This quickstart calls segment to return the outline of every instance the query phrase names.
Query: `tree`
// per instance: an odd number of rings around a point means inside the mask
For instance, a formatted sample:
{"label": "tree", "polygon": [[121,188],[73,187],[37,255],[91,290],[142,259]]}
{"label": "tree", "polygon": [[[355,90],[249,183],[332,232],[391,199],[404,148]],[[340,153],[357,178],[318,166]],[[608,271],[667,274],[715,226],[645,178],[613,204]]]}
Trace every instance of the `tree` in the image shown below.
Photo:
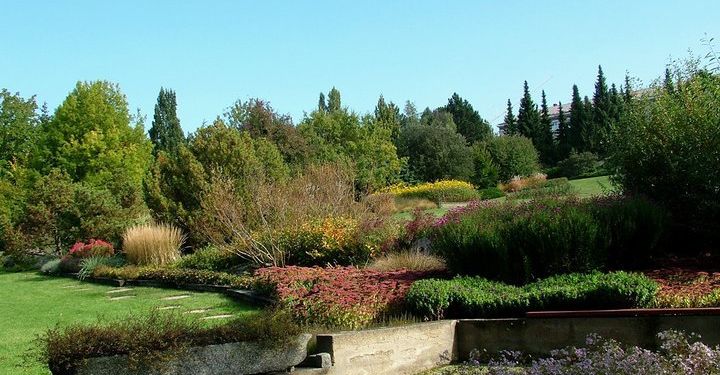
{"label": "tree", "polygon": [[504,118],[504,135],[517,135],[518,133],[517,120],[514,115],[511,101],[508,98],[507,105],[506,114]]}
{"label": "tree", "polygon": [[308,161],[310,150],[306,141],[293,125],[291,116],[278,114],[267,101],[257,98],[252,98],[244,102],[238,99],[224,114],[224,119],[230,127],[246,132],[255,139],[266,138],[277,146],[287,164],[295,168],[300,168]]}
{"label": "tree", "polygon": [[614,82],[611,86],[609,94],[610,96],[610,105],[611,103],[609,114],[613,125],[619,124],[621,119],[624,108],[624,103],[621,95]]}
{"label": "tree", "polygon": [[565,116],[561,101],[558,105],[558,122],[557,141],[558,147],[557,146],[558,153],[557,157],[560,161],[568,157],[572,148],[569,129]]}
{"label": "tree", "polygon": [[442,108],[431,110],[428,108],[425,109],[420,119],[420,123],[427,126],[440,127],[449,129],[453,131],[453,132],[457,132],[457,126],[454,121],[453,116]]}
{"label": "tree", "polygon": [[629,74],[626,73],[623,94],[623,100],[625,104],[629,104],[631,102],[632,98],[632,87],[631,80]]}
{"label": "tree", "polygon": [[471,180],[472,183],[479,188],[495,187],[499,179],[499,171],[492,158],[492,156],[488,148],[488,143],[493,141],[488,141],[484,142],[476,142],[472,147],[473,164],[474,168],[474,174]]}
{"label": "tree", "polygon": [[329,112],[334,112],[339,111],[342,109],[341,102],[341,96],[339,90],[337,90],[334,86],[330,91],[328,95],[328,105],[327,107]]}
{"label": "tree", "polygon": [[535,105],[529,92],[528,81],[524,81],[523,96],[520,102],[517,121],[518,133],[532,140],[536,140],[539,133],[540,123],[540,117],[537,109],[537,105]]}
{"label": "tree", "polygon": [[418,125],[420,121],[420,117],[415,106],[412,102],[408,100],[405,104],[401,118],[401,129],[410,126],[414,125]]}
{"label": "tree", "polygon": [[317,110],[321,112],[326,112],[328,111],[328,107],[326,103],[326,101],[325,94],[321,92],[319,95],[318,106]]}
{"label": "tree", "polygon": [[161,88],[157,100],[154,110],[154,117],[149,133],[150,139],[155,146],[154,153],[161,151],[175,152],[180,145],[185,143],[185,138],[176,112],[177,110],[176,95],[174,91]]}
{"label": "tree", "polygon": [[[43,151],[47,154],[45,170],[56,167],[68,174],[72,180],[107,187],[116,194],[120,193],[120,183],[124,182],[134,190],[140,191],[143,178],[151,160],[151,144],[145,135],[141,119],[130,115],[125,97],[118,86],[105,81],[78,82],[75,88],[57,109],[52,120],[43,129]],[[135,125],[130,124],[135,119]]]}
{"label": "tree", "polygon": [[501,136],[494,137],[487,143],[487,149],[498,172],[498,176],[501,181],[505,182],[516,176],[527,176],[539,171],[538,154],[530,139],[520,136]]}
{"label": "tree", "polygon": [[611,117],[611,102],[609,90],[601,66],[598,66],[597,80],[595,84],[595,90],[592,101],[592,131],[589,135],[591,146],[591,151],[604,155],[608,147],[607,140],[611,129],[613,125],[613,121]]}
{"label": "tree", "polygon": [[552,125],[549,113],[545,92],[546,91],[542,90],[541,101],[540,124],[534,143],[540,153],[540,157],[543,162],[549,164],[554,160],[553,136],[552,133]]}
{"label": "tree", "polygon": [[399,107],[392,102],[386,103],[382,95],[380,95],[378,102],[375,108],[374,115],[375,124],[385,128],[390,131],[392,143],[396,143],[399,136],[401,117]]}
{"label": "tree", "polygon": [[424,115],[422,119],[433,119],[420,124],[407,127],[402,130],[399,141],[398,154],[402,157],[408,158],[408,165],[413,175],[423,181],[427,182],[445,179],[456,179],[468,181],[474,173],[472,149],[468,146],[464,137],[455,131],[452,122],[452,116],[446,114],[451,123],[442,123],[444,111],[435,111],[436,116]]}
{"label": "tree", "polygon": [[457,127],[457,132],[464,136],[466,140],[470,143],[478,141],[482,141],[488,138],[492,135],[492,130],[489,123],[483,119],[467,100],[461,98],[457,93],[455,93],[448,99],[448,103],[443,109],[451,114]]}
{"label": "tree", "polygon": [[569,130],[569,141],[571,148],[577,151],[586,151],[587,149],[584,141],[583,134],[587,131],[583,129],[587,126],[586,121],[585,108],[581,99],[577,85],[573,85],[572,99],[570,111]]}
{"label": "tree", "polygon": [[665,68],[665,74],[663,83],[663,87],[666,93],[671,94],[673,94],[675,90],[674,87],[673,77],[669,68]]}
{"label": "tree", "polygon": [[37,145],[38,139],[38,128],[40,121],[37,112],[37,106],[34,96],[27,99],[22,98],[19,93],[13,94],[3,88],[0,93],[0,170],[7,169],[20,165],[27,165]]}
{"label": "tree", "polygon": [[592,103],[588,97],[589,96],[583,96],[583,110],[582,114],[584,115],[583,121],[584,125],[581,132],[582,142],[585,145],[586,151],[591,151],[597,149],[595,142],[598,138],[594,135],[597,133],[597,127],[593,120],[594,111]]}

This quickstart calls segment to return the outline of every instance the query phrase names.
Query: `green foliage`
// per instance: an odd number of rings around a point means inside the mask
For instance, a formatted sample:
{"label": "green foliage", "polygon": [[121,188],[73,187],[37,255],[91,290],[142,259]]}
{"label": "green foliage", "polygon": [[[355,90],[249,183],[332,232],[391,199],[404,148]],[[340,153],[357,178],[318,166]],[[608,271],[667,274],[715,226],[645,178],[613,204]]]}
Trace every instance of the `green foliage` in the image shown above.
{"label": "green foliage", "polygon": [[227,271],[235,268],[245,263],[238,255],[226,251],[210,245],[197,250],[193,253],[181,257],[181,259],[174,263],[173,267],[184,269],[190,269],[214,271]]}
{"label": "green foliage", "polygon": [[499,178],[499,172],[497,167],[492,158],[492,156],[488,149],[487,143],[478,142],[472,145],[472,151],[474,170],[472,181],[474,185],[480,188],[489,187],[493,187],[497,185]]}
{"label": "green foliage", "polygon": [[514,283],[522,283],[550,275],[568,272],[586,272],[612,266],[636,266],[647,262],[656,247],[665,227],[665,216],[663,211],[646,200],[637,198],[631,199],[604,198],[587,201],[569,200],[554,201],[548,200],[533,201],[519,204],[478,204],[451,211],[438,221],[431,231],[432,251],[444,258],[450,270],[460,274],[478,275],[491,279]]}
{"label": "green foliage", "polygon": [[42,169],[47,172],[51,167],[56,167],[67,173],[74,182],[85,182],[97,186],[106,187],[115,195],[121,195],[126,185],[135,190],[140,190],[143,177],[151,159],[151,144],[145,136],[142,122],[131,125],[133,118],[129,113],[126,99],[117,86],[105,81],[78,82],[75,88],[57,109],[51,121],[43,129],[43,151],[46,155],[47,165]]}
{"label": "green foliage", "polygon": [[559,162],[549,175],[553,177],[581,178],[594,177],[600,175],[606,174],[597,156],[590,152],[575,153],[573,150],[567,158]]}
{"label": "green foliage", "polygon": [[523,136],[533,141],[533,143],[537,148],[539,139],[541,132],[541,121],[537,106],[534,102],[529,92],[528,82],[525,80],[523,90],[523,96],[520,102],[518,111],[517,124],[518,133]]}
{"label": "green foliage", "polygon": [[168,267],[163,268],[153,267],[146,267],[126,266],[118,268],[105,266],[101,266],[95,267],[92,273],[93,277],[101,277],[124,280],[150,280],[172,284],[177,286],[200,285],[214,285],[229,286],[235,288],[248,288],[252,282],[251,277],[223,272],[219,272],[207,270],[189,269],[184,269]]}
{"label": "green foliage", "polygon": [[256,342],[272,347],[283,345],[291,338],[301,333],[300,329],[292,321],[292,317],[285,312],[259,314],[235,319],[227,323],[211,327],[202,326],[198,321],[175,314],[150,314],[146,316],[132,316],[128,319],[88,325],[73,325],[63,328],[57,327],[49,330],[39,339],[42,344],[40,360],[48,364],[53,374],[74,374],[85,358],[121,355],[128,355],[128,367],[135,369],[147,369],[161,361],[173,358],[191,347],[236,342]]}
{"label": "green foliage", "polygon": [[424,124],[409,126],[402,129],[399,140],[398,153],[401,157],[407,157],[409,168],[416,177],[423,181],[434,181],[446,179],[455,179],[468,181],[474,174],[473,155],[472,149],[466,145],[466,141],[463,136],[455,132],[451,126],[452,122],[444,126],[435,125],[431,122],[428,126]]}
{"label": "green foliage", "polygon": [[504,118],[504,128],[501,134],[506,135],[518,135],[519,131],[517,127],[517,119],[514,115],[511,101],[508,98],[507,105],[506,114]]}
{"label": "green foliage", "polygon": [[655,282],[642,274],[620,272],[602,273],[595,272],[588,274],[568,274],[555,276],[520,287],[513,286],[476,277],[457,277],[451,280],[428,279],[416,281],[410,289],[406,297],[406,302],[413,312],[427,319],[454,318],[483,318],[519,316],[528,311],[550,310],[602,309],[648,307],[652,304],[659,288]]}
{"label": "green foliage", "polygon": [[366,116],[361,119],[358,115],[340,107],[339,100],[339,92],[337,92],[337,103],[333,104],[333,91],[330,92],[329,111],[315,111],[306,116],[297,128],[308,141],[314,152],[312,159],[317,163],[346,163],[354,166],[356,173],[356,185],[360,190],[373,191],[397,180],[401,167],[401,162],[397,155],[396,148],[392,141],[392,130],[382,124],[376,123],[374,116]]}
{"label": "green foliage", "polygon": [[27,165],[36,149],[37,145],[38,135],[39,117],[37,113],[37,105],[34,97],[26,99],[22,98],[18,93],[14,94],[3,88],[0,92],[0,170],[10,169],[17,166]]}
{"label": "green foliage", "polygon": [[499,136],[491,138],[485,146],[497,170],[500,181],[508,181],[516,176],[528,176],[540,170],[539,165],[538,154],[530,139],[525,137],[513,136]]}
{"label": "green foliage", "polygon": [[176,152],[177,148],[186,142],[176,111],[177,107],[176,99],[176,95],[174,91],[161,88],[158,96],[157,103],[154,110],[154,116],[152,126],[149,130],[150,139],[155,146],[153,152],[165,151],[171,153]]}
{"label": "green foliage", "polygon": [[474,186],[464,181],[450,180],[444,180],[431,183],[424,183],[412,186],[406,186],[401,184],[390,186],[381,191],[386,192],[391,194],[400,199],[422,199],[437,203],[444,202],[465,202],[477,199],[480,197]]}
{"label": "green foliage", "polygon": [[457,132],[463,136],[469,144],[479,141],[485,141],[493,135],[492,130],[489,123],[481,117],[468,101],[460,97],[457,93],[455,93],[448,99],[448,103],[443,109],[451,114],[454,122],[457,127]]}
{"label": "green foliage", "polygon": [[488,200],[498,198],[505,196],[505,194],[502,190],[497,187],[488,187],[490,188],[480,189],[478,191],[482,200]]}
{"label": "green foliage", "polygon": [[700,69],[692,62],[683,68],[677,67],[680,78],[676,92],[669,94],[658,80],[650,89],[652,94],[636,98],[629,104],[620,126],[616,128],[613,136],[611,164],[617,171],[616,181],[626,192],[645,194],[669,207],[679,221],[683,221],[706,233],[716,233],[720,225],[720,202],[717,198],[720,184],[720,170],[717,162],[720,158],[720,113],[717,109],[720,105],[720,76]]}
{"label": "green foliage", "polygon": [[567,178],[563,177],[544,181],[537,185],[530,186],[508,194],[506,199],[511,200],[537,199],[558,198],[573,196],[577,194],[576,189],[570,184]]}
{"label": "green foliage", "polygon": [[40,271],[44,274],[52,275],[57,274],[60,272],[60,268],[61,260],[60,258],[56,258],[48,261],[41,266]]}
{"label": "green foliage", "polygon": [[92,257],[85,258],[80,261],[80,269],[77,274],[78,279],[83,280],[93,275],[95,269],[101,266],[115,268],[125,265],[125,260],[120,257],[94,256],[90,256]]}

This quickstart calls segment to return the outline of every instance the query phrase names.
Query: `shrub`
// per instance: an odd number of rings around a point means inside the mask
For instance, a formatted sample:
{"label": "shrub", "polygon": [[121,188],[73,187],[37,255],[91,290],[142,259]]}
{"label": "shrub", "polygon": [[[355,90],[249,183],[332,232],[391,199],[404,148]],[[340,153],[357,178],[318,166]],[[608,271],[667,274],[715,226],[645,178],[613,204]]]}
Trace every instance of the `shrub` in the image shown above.
{"label": "shrub", "polygon": [[550,275],[569,272],[585,272],[605,268],[609,265],[637,265],[648,261],[664,229],[663,211],[648,201],[640,198],[627,198],[610,197],[601,199],[582,201],[574,199],[560,200],[542,200],[520,203],[475,202],[465,207],[454,209],[435,222],[430,232],[432,251],[445,259],[451,271],[460,274],[479,275],[490,279],[519,284]]}
{"label": "shrub", "polygon": [[390,186],[381,191],[392,194],[398,198],[411,198],[426,199],[435,202],[464,202],[479,198],[479,194],[473,185],[464,181],[450,180],[445,180],[432,183],[425,183],[412,186],[398,185]]}
{"label": "shrub", "polygon": [[576,195],[576,190],[569,182],[567,178],[563,177],[554,179],[547,180],[537,185],[521,189],[517,191],[507,194],[507,200],[529,199],[552,198],[559,198]]}
{"label": "shrub", "polygon": [[252,281],[250,277],[246,276],[214,271],[171,268],[143,267],[129,266],[118,268],[109,267],[104,265],[100,265],[93,269],[92,277],[101,277],[124,280],[151,280],[173,284],[178,286],[189,285],[212,285],[227,286],[235,288],[247,288],[251,285]]}
{"label": "shrub", "polygon": [[531,140],[525,137],[515,136],[500,136],[490,138],[486,146],[494,164],[497,168],[499,180],[503,182],[509,181],[515,176],[528,176],[540,171],[538,152],[533,145]]}
{"label": "shrub", "polygon": [[438,204],[429,200],[425,199],[407,198],[395,198],[395,205],[398,212],[404,212],[418,210],[427,210],[437,208]]}
{"label": "shrub", "polygon": [[720,224],[720,201],[717,197],[720,187],[720,169],[717,164],[720,159],[720,142],[714,141],[720,138],[720,86],[720,77],[701,68],[694,62],[688,62],[685,67],[675,67],[675,89],[669,90],[660,78],[649,89],[649,94],[634,99],[628,107],[620,125],[616,127],[610,144],[612,148],[609,163],[618,171],[615,180],[625,192],[643,194],[665,205],[673,212],[675,219],[703,234],[716,238]]}
{"label": "shrub", "polygon": [[182,256],[179,260],[172,264],[173,267],[184,269],[191,269],[215,271],[225,271],[236,268],[244,264],[244,260],[237,255],[215,247],[211,245],[194,251],[194,253]]}
{"label": "shrub", "polygon": [[482,200],[488,200],[498,198],[505,196],[505,194],[502,190],[497,187],[488,187],[490,188],[481,189],[478,191]]}
{"label": "shrub", "polygon": [[272,347],[281,345],[300,333],[299,327],[293,323],[290,315],[282,312],[257,314],[232,320],[225,324],[209,327],[202,326],[199,321],[178,315],[153,313],[146,316],[135,316],[112,322],[87,325],[73,325],[62,328],[58,327],[49,330],[40,338],[41,346],[40,360],[48,364],[54,375],[74,374],[83,361],[88,358],[121,355],[128,355],[128,368],[137,370],[150,367],[158,361],[171,358],[194,346],[198,346],[236,342],[255,342]]}
{"label": "shrub", "polygon": [[41,266],[41,267],[40,271],[45,274],[52,275],[57,274],[61,271],[60,270],[61,259],[57,258],[59,259],[54,259],[50,260]]}
{"label": "shrub", "polygon": [[77,276],[81,281],[93,275],[94,271],[97,267],[104,266],[113,268],[114,267],[119,267],[125,264],[124,259],[118,257],[92,256],[91,257],[83,258],[80,263],[80,268],[78,272]]}
{"label": "shrub", "polygon": [[523,190],[528,189],[536,188],[543,185],[546,181],[547,176],[541,173],[536,173],[525,177],[519,176],[514,176],[505,184],[500,184],[500,189],[505,192],[515,192]]}
{"label": "shrub", "polygon": [[260,269],[256,273],[256,289],[275,297],[284,306],[290,308],[295,318],[304,323],[340,328],[356,329],[365,326],[387,314],[399,309],[406,293],[412,282],[429,274],[422,272],[416,272],[404,270],[385,272],[349,267],[308,268],[291,266],[286,268],[273,267]]}
{"label": "shrub", "polygon": [[602,165],[598,159],[597,155],[590,152],[584,152],[580,153],[572,152],[569,157],[559,162],[551,174],[554,177],[565,177],[570,179],[577,178],[584,178],[597,176],[607,174],[605,170],[603,170]]}
{"label": "shrub", "polygon": [[123,235],[123,250],[130,262],[134,264],[143,265],[161,265],[170,263],[180,258],[180,249],[184,241],[184,237],[180,230],[170,225],[145,224],[128,228]]}
{"label": "shrub", "polygon": [[446,270],[445,262],[441,259],[435,256],[416,251],[402,251],[387,254],[374,260],[367,268],[379,271],[388,271],[404,269],[415,271],[442,272]]}
{"label": "shrub", "polygon": [[393,195],[386,193],[376,193],[364,197],[365,202],[368,206],[371,211],[381,216],[389,216],[398,211],[396,204],[396,201]]}
{"label": "shrub", "polygon": [[478,318],[518,316],[528,311],[543,310],[600,309],[646,307],[653,303],[658,290],[658,284],[644,275],[621,272],[559,275],[520,287],[505,284],[475,277],[457,277],[451,280],[442,280],[432,279],[415,281],[407,294],[406,301],[412,311],[427,319],[456,318]]}
{"label": "shrub", "polygon": [[104,257],[109,257],[114,255],[115,253],[114,247],[109,243],[101,240],[90,239],[87,243],[81,242],[77,242],[72,246],[67,254],[68,257],[75,258]]}

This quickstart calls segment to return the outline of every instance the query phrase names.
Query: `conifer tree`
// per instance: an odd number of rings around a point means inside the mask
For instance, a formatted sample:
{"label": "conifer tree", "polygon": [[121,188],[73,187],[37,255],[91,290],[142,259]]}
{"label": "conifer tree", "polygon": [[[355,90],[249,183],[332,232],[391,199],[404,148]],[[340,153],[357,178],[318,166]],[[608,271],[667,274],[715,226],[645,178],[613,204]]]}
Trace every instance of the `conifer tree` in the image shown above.
{"label": "conifer tree", "polygon": [[585,151],[585,146],[583,142],[582,134],[584,133],[583,129],[586,115],[584,113],[585,110],[577,85],[573,85],[572,101],[571,102],[569,127],[568,132],[569,143],[571,148],[579,152]]}
{"label": "conifer tree", "polygon": [[176,94],[172,90],[161,88],[155,105],[152,126],[149,130],[149,135],[151,140],[155,146],[153,152],[157,154],[160,151],[175,153],[178,147],[186,142],[177,114]]}
{"label": "conifer tree", "polygon": [[588,96],[584,96],[583,101],[583,122],[581,134],[582,141],[581,142],[584,146],[583,150],[592,152],[596,150],[597,146],[594,142],[596,141],[596,126],[593,120],[594,115],[594,111],[592,102]]}
{"label": "conifer tree", "polygon": [[607,148],[607,139],[613,122],[610,115],[611,109],[611,104],[608,87],[601,66],[598,66],[598,71],[597,80],[595,84],[595,90],[592,101],[592,121],[591,132],[588,136],[590,140],[591,147],[591,151],[601,154],[604,154]]}
{"label": "conifer tree", "polygon": [[381,94],[380,96],[374,112],[375,118],[375,123],[390,131],[391,139],[395,144],[397,141],[399,136],[400,126],[400,114],[399,107],[392,102],[386,103],[383,96]]}
{"label": "conifer tree", "polygon": [[561,101],[558,104],[558,119],[557,142],[558,145],[557,150],[557,158],[560,160],[564,159],[568,157],[572,146],[570,141],[570,137],[568,125],[565,116]]}
{"label": "conifer tree", "polygon": [[321,92],[319,95],[318,106],[317,110],[322,113],[324,113],[328,111],[328,108],[326,102],[325,94]]}
{"label": "conifer tree", "polygon": [[631,81],[629,76],[630,75],[626,73],[625,77],[625,81],[623,93],[623,100],[625,104],[629,104],[632,99],[632,88]]}
{"label": "conifer tree", "polygon": [[537,109],[537,105],[535,105],[529,92],[529,88],[526,80],[524,83],[524,92],[520,104],[518,112],[517,123],[518,133],[533,140],[537,138],[538,130],[540,127],[540,117]]}
{"label": "conifer tree", "polygon": [[553,151],[553,145],[552,126],[547,103],[545,91],[542,89],[541,100],[540,125],[534,142],[540,153],[541,160],[545,163],[550,163],[554,160]]}
{"label": "conifer tree", "polygon": [[669,94],[673,94],[675,90],[672,75],[669,68],[665,68],[665,73],[663,85],[665,91]]}
{"label": "conifer tree", "polygon": [[504,134],[509,135],[518,135],[517,120],[513,112],[513,108],[510,99],[507,99],[507,105],[506,114],[504,118],[504,122],[505,126],[504,130]]}
{"label": "conifer tree", "polygon": [[471,144],[477,141],[483,141],[489,138],[492,134],[492,130],[489,123],[481,117],[468,101],[460,97],[456,92],[448,99],[448,103],[443,109],[452,115],[453,120],[457,127],[457,132],[464,136],[468,143]]}
{"label": "conifer tree", "polygon": [[328,102],[327,106],[328,112],[336,112],[341,110],[341,98],[339,90],[337,90],[334,86],[330,91],[328,95]]}
{"label": "conifer tree", "polygon": [[611,108],[610,113],[610,117],[614,124],[618,124],[621,118],[624,109],[624,105],[623,100],[614,82],[611,86],[609,95],[610,97]]}

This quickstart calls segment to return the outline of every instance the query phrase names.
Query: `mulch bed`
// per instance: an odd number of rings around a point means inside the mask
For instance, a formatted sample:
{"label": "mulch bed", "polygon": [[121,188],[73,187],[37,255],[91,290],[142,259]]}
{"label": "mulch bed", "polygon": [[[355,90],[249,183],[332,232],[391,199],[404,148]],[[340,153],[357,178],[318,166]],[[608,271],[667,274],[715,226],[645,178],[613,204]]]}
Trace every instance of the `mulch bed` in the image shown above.
{"label": "mulch bed", "polygon": [[668,259],[658,263],[656,267],[643,271],[644,274],[658,282],[661,287],[659,294],[660,298],[666,297],[681,296],[691,298],[698,298],[707,295],[720,288],[720,268],[716,259],[708,257],[701,258],[681,259]]}

